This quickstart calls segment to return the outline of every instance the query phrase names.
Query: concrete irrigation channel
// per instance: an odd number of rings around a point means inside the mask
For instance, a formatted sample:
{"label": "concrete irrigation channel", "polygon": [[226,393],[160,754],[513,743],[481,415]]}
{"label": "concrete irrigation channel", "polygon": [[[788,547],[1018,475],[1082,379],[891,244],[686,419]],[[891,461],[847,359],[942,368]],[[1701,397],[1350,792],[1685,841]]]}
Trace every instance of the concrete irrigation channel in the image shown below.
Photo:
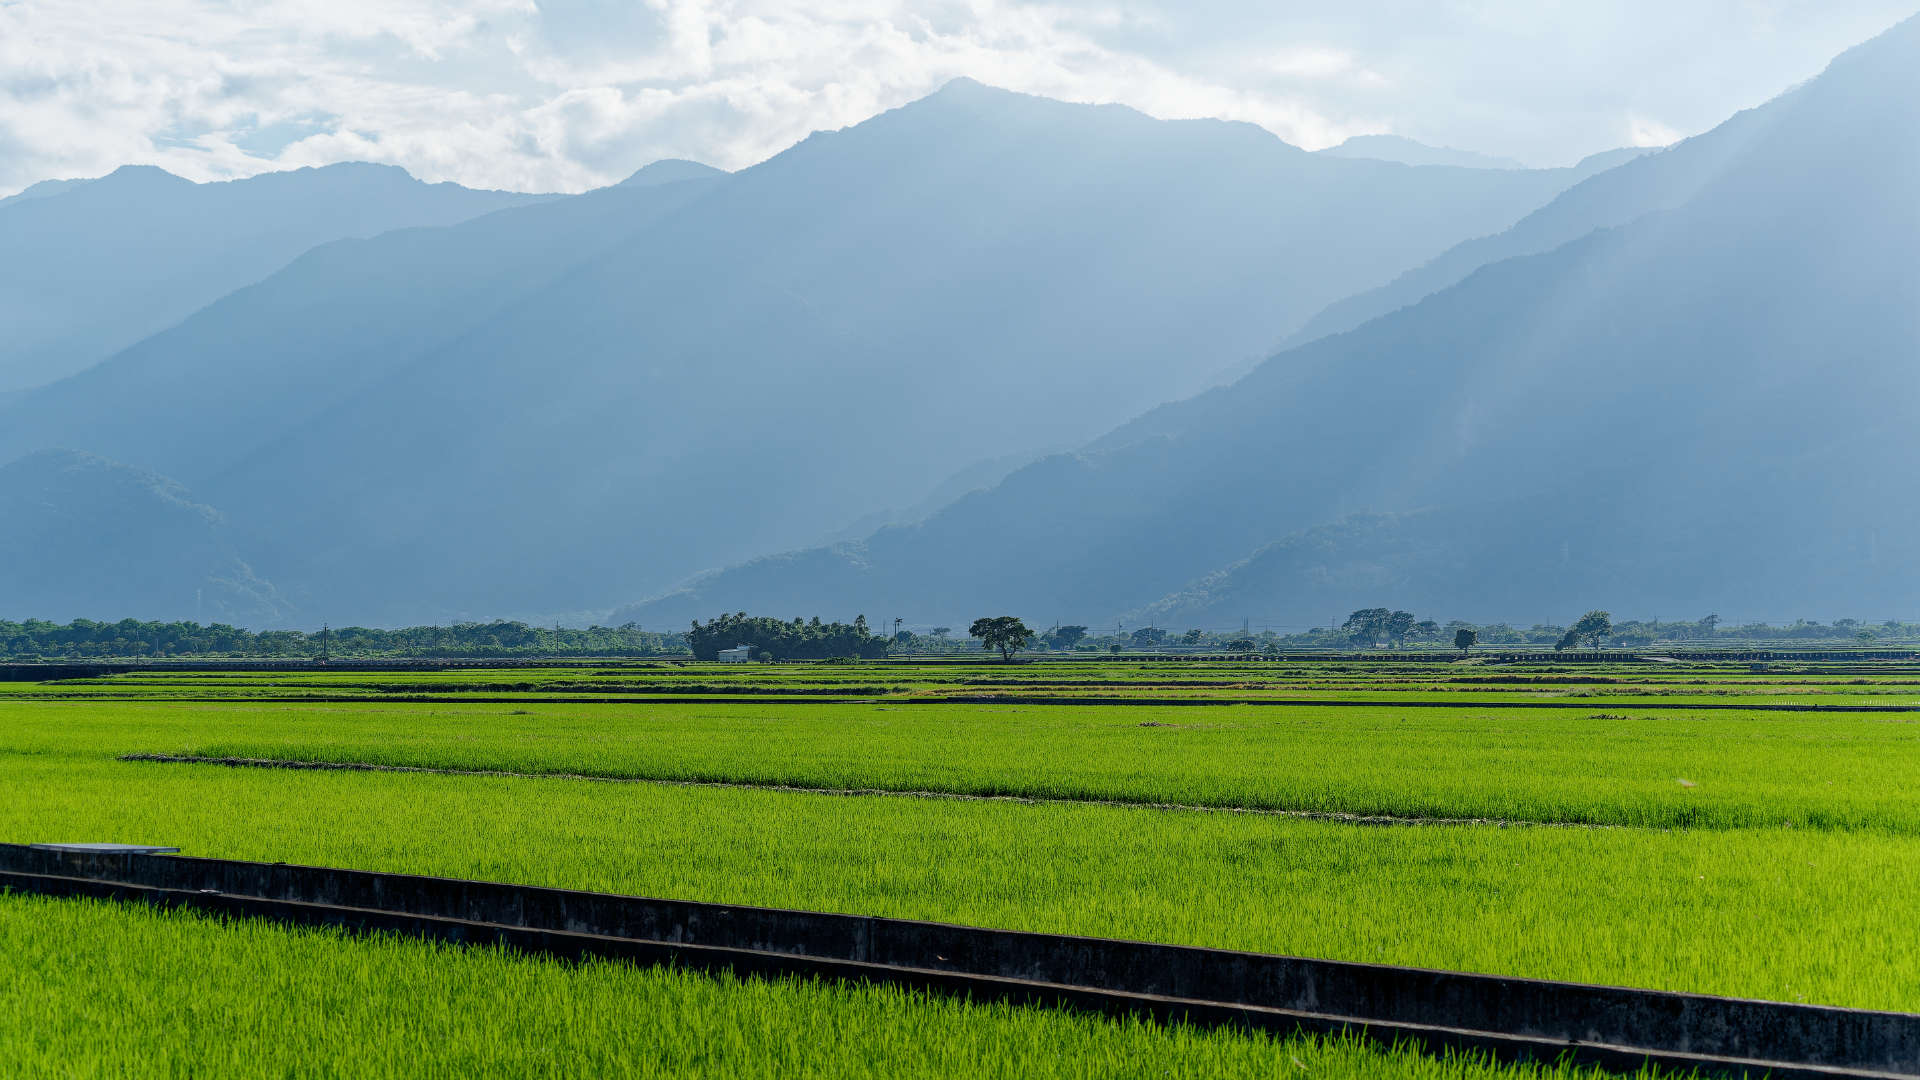
{"label": "concrete irrigation channel", "polygon": [[865,980],[970,996],[1199,1023],[1240,1025],[1283,1033],[1357,1031],[1384,1042],[1487,1051],[1505,1060],[1573,1060],[1626,1070],[1650,1063],[1712,1075],[1788,1078],[1920,1077],[1920,1015],[1726,998],[1083,937],[995,930],[920,921],[646,898],[433,877],[180,856],[122,845],[0,844],[0,890],[115,900],[367,932],[387,932],[571,958],[594,956],[752,975]]}

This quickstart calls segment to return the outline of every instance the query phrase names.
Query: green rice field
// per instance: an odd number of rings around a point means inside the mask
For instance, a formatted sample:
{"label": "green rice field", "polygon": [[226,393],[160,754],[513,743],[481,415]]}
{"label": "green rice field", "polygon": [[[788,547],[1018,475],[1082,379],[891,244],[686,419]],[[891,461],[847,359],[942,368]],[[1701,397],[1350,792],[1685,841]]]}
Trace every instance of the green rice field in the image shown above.
{"label": "green rice field", "polygon": [[[414,872],[735,903],[797,907],[1828,1004],[1920,1011],[1920,931],[1909,913],[1920,884],[1919,712],[1823,711],[1834,703],[1902,704],[1920,690],[1920,673],[1894,662],[1755,672],[1746,665],[1388,665],[1062,662],[1027,664],[674,665],[414,672],[146,672],[0,688],[0,840],[158,842],[194,854]],[[616,1060],[638,1075],[1536,1075],[1466,1058],[1436,1059],[1350,1040],[1287,1039],[918,996],[892,989],[586,965],[67,901],[0,899],[0,1008],[24,1020],[0,1032],[0,1051],[38,1075],[184,1075],[229,1053],[264,1075],[587,1075]],[[147,754],[389,766],[425,771],[299,770],[123,759]],[[1702,701],[1815,706],[1815,711],[1687,708]],[[66,1016],[112,1037],[82,1038]],[[1313,693],[1370,704],[1314,704]]]}
{"label": "green rice field", "polygon": [[790,980],[763,981],[592,962],[576,965],[395,938],[347,938],[333,933],[120,909],[97,903],[16,898],[0,901],[0,952],[16,977],[0,982],[0,1049],[11,1075],[27,1076],[686,1077],[1265,1077],[1289,1075],[1446,1080],[1593,1076],[1580,1068],[1501,1068],[1471,1057],[1425,1057],[1352,1039],[1268,1036],[926,997],[894,988]]}

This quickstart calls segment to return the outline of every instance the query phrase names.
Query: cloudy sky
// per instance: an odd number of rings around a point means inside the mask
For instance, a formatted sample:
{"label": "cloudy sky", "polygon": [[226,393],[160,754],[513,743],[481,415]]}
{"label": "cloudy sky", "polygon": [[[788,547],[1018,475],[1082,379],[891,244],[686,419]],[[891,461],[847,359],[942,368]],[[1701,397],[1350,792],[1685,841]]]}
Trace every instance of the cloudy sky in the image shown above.
{"label": "cloudy sky", "polygon": [[1159,117],[1214,116],[1252,121],[1307,149],[1378,131],[1554,166],[1615,145],[1663,143],[1704,129],[1818,72],[1832,55],[1912,14],[1920,0],[1070,0],[814,0],[0,0],[0,195],[40,179],[100,175],[123,163],[152,163],[198,180],[354,159],[400,164],[422,178],[521,190],[579,190],[613,181],[657,157],[687,157],[734,169],[758,161],[817,129],[838,128],[923,95],[955,76],[1070,100],[1127,103]]}

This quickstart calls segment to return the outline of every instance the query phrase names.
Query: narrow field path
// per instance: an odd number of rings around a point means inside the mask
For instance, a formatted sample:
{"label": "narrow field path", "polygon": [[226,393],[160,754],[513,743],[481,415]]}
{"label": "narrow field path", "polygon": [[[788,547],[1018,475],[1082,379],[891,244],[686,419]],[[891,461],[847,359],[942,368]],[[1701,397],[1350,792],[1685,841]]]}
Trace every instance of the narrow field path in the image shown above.
{"label": "narrow field path", "polygon": [[1091,806],[1176,812],[1238,814],[1376,826],[1475,826],[1505,828],[1626,829],[1634,826],[1607,824],[1465,817],[1421,817],[1193,804],[1109,799],[974,794],[917,789],[815,787],[746,781],[707,781],[641,777],[613,777],[574,773],[460,769],[368,763],[144,753],[119,755],[124,762],[203,765],[270,770],[371,772],[510,779],[582,781],[600,783],[750,790],[842,797],[884,797],[1039,805]]}

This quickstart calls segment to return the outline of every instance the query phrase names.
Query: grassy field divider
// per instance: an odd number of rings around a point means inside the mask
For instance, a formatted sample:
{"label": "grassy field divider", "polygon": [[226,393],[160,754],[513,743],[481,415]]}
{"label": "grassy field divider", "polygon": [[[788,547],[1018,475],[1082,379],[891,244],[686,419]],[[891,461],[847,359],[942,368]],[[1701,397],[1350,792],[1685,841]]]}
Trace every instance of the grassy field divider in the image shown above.
{"label": "grassy field divider", "polygon": [[1554,828],[1605,829],[1629,827],[1610,824],[1500,819],[1483,817],[1423,817],[1250,807],[1174,803],[1161,801],[965,793],[925,789],[820,787],[746,781],[696,780],[648,777],[623,777],[561,772],[533,772],[398,765],[360,762],[150,753],[131,753],[118,756],[119,761],[167,764],[216,765],[221,767],[301,771],[341,771],[653,785],[672,787],[736,789],[842,797],[884,797],[1044,805],[1095,806],[1173,812],[1242,814],[1371,826],[1466,826],[1508,828]]}
{"label": "grassy field divider", "polygon": [[861,704],[952,706],[1221,707],[1491,710],[1565,710],[1600,706],[1695,712],[1854,714],[1920,714],[1920,704],[1882,704],[1676,700],[1670,695],[1622,692],[1601,698],[1569,697],[1522,700],[1409,698],[1291,698],[1240,696],[1183,696],[1112,695],[914,692],[875,694],[860,691],[795,694],[776,692],[639,695],[624,693],[569,693],[531,691],[507,695],[398,693],[356,688],[340,692],[276,693],[181,693],[169,687],[166,692],[131,694],[122,689],[62,691],[33,698],[66,701],[139,701],[144,703],[331,704],[356,701],[389,704],[490,705],[776,705],[786,707]]}
{"label": "grassy field divider", "polygon": [[[1361,699],[1330,698],[1164,697],[1094,695],[977,694],[950,694],[911,698],[914,704],[1105,706],[1128,705],[1151,706],[1318,707],[1469,709],[1493,710],[1578,708],[1587,706],[1587,699],[1567,698],[1540,700],[1450,700],[1423,698]],[[1655,695],[1636,695],[1625,692],[1604,699],[1607,706],[1716,711],[1846,713],[1920,713],[1920,705],[1788,703],[1674,702]]]}
{"label": "grassy field divider", "polygon": [[601,957],[761,976],[790,976],[892,983],[986,999],[1039,1003],[1205,1024],[1231,1023],[1278,1031],[1345,1032],[1432,1049],[1470,1049],[1513,1060],[1570,1060],[1629,1070],[1643,1064],[1722,1075],[1768,1075],[1778,1078],[1920,1076],[1920,1015],[1770,1002],[1312,959],[1118,940],[993,930],[931,922],[657,899],[412,875],[41,845],[0,844],[0,889],[125,901],[375,933],[391,933],[575,958]]}

